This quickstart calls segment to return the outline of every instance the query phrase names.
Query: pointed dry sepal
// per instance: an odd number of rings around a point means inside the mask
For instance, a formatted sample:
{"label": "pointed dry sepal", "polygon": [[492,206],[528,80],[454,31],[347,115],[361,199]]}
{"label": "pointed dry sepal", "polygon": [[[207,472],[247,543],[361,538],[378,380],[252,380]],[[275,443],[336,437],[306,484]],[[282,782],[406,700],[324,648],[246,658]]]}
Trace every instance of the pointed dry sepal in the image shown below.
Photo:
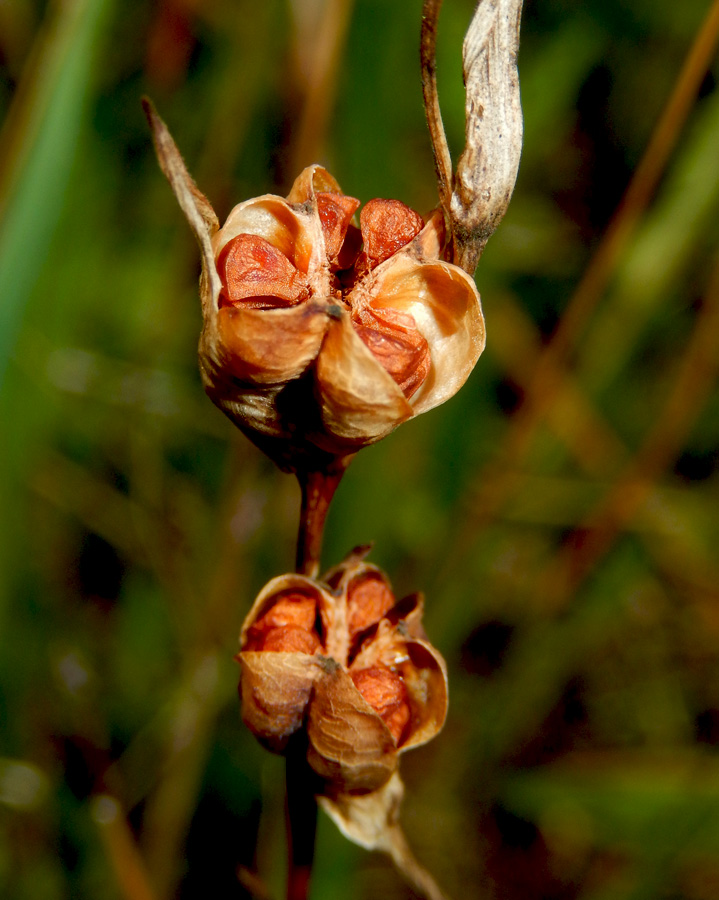
{"label": "pointed dry sepal", "polygon": [[151,101],[145,97],[141,102],[150,127],[157,156],[162,170],[169,182],[180,206],[200,246],[202,262],[202,291],[203,309],[214,298],[220,295],[220,282],[214,263],[214,255],[212,247],[212,238],[219,228],[219,221],[209,201],[198,188],[188,172],[181,155],[167,127],[156,111]]}
{"label": "pointed dry sepal", "polygon": [[[453,177],[447,144],[440,116],[435,74],[435,46],[437,22],[441,0],[424,0],[421,51],[425,105],[436,163],[440,200],[447,216],[452,234],[450,259],[470,274],[474,272],[485,245],[505,214],[515,185],[522,145],[522,119],[517,61],[522,0],[479,0],[463,44],[463,67],[466,90],[466,142]],[[451,180],[451,198],[447,188]]]}
{"label": "pointed dry sepal", "polygon": [[388,854],[401,874],[420,896],[432,900],[446,900],[446,896],[440,889],[428,871],[418,863],[411,851],[400,825],[399,819],[404,787],[399,774],[395,771],[389,780],[380,788],[373,792],[361,795],[351,794],[341,794],[334,797],[318,797],[319,803],[345,837],[354,843],[366,849],[379,851]]}

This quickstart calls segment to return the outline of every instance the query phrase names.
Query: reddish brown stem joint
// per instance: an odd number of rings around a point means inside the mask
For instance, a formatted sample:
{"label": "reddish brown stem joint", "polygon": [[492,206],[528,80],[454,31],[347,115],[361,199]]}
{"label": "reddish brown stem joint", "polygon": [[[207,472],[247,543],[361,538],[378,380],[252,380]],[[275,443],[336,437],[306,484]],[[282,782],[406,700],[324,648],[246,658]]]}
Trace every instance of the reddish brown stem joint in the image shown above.
{"label": "reddish brown stem joint", "polygon": [[331,501],[346,469],[354,455],[340,457],[335,457],[333,462],[323,469],[319,470],[314,469],[298,470],[297,475],[302,493],[300,520],[297,545],[296,572],[315,579],[319,572],[325,522]]}

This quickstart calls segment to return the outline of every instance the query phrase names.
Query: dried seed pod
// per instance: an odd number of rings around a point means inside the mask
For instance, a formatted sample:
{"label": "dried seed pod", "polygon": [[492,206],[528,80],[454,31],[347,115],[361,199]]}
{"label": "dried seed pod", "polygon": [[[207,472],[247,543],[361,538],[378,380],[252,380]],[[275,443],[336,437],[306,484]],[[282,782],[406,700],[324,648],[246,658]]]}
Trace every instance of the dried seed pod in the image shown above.
{"label": "dried seed pod", "polygon": [[360,201],[342,193],[335,179],[319,165],[309,166],[298,177],[286,198],[268,194],[238,204],[221,227],[210,204],[194,184],[164,123],[147,100],[145,105],[160,163],[199,242],[202,258],[201,295],[204,325],[199,348],[200,371],[207,394],[247,435],[282,467],[290,470],[321,469],[329,457],[343,457],[388,434],[400,423],[447,400],[464,383],[485,345],[484,322],[475,284],[463,270],[443,260],[446,239],[443,215],[438,213],[426,220],[398,200],[373,199],[364,206],[357,226],[353,220]]}
{"label": "dried seed pod", "polygon": [[396,603],[388,579],[378,568],[364,561],[366,547],[329,572],[321,583],[299,575],[285,575],[270,582],[258,596],[242,628],[239,659],[242,665],[241,690],[244,720],[263,743],[276,751],[283,750],[291,733],[306,725],[309,764],[325,780],[329,793],[372,791],[383,785],[395,770],[401,753],[430,739],[442,728],[447,708],[447,684],[444,660],[427,641],[421,628],[422,600],[417,594]]}

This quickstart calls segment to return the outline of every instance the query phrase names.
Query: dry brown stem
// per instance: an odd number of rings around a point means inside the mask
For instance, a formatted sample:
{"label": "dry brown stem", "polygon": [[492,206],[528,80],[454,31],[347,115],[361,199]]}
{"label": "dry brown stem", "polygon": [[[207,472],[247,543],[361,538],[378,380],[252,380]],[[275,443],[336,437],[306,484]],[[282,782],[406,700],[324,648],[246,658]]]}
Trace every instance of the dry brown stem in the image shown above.
{"label": "dry brown stem", "polygon": [[434,157],[440,203],[446,211],[450,208],[452,189],[452,164],[441,115],[437,88],[436,71],[436,54],[437,26],[442,0],[425,0],[423,5],[420,52],[421,58],[423,97]]}
{"label": "dry brown stem", "polygon": [[342,457],[337,457],[323,470],[299,470],[297,476],[302,494],[296,558],[296,572],[315,578],[319,572],[321,551],[326,518],[331,501],[342,478],[353,457],[353,454]]}

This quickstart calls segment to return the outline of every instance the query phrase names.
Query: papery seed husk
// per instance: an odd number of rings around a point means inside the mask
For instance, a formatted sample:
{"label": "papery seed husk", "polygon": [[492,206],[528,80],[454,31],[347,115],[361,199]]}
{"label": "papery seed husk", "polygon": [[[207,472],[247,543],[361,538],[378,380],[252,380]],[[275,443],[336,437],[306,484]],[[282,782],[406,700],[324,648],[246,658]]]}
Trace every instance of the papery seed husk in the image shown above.
{"label": "papery seed husk", "polygon": [[319,224],[309,210],[293,209],[283,198],[268,194],[242,202],[233,208],[224,224],[214,236],[212,242],[216,259],[227,243],[240,234],[251,234],[265,239],[285,256],[301,272],[306,274],[313,261],[318,262],[316,247],[321,231]]}
{"label": "papery seed husk", "polygon": [[448,708],[448,678],[445,661],[439,653],[431,644],[421,641],[409,641],[405,644],[410,659],[400,669],[404,682],[409,694],[412,717],[407,738],[401,747],[403,751],[426,743],[437,735],[444,725]]}
{"label": "papery seed husk", "polygon": [[[297,652],[247,651],[243,649],[238,658],[242,667],[240,685],[243,719],[250,729],[266,746],[277,752],[283,750],[290,736],[301,727],[304,721],[313,686],[319,672],[316,655]],[[253,624],[262,618],[281,597],[304,596],[312,598],[320,606],[323,590],[311,579],[291,573],[274,578],[261,590],[243,623],[240,635],[240,647],[245,648]]]}
{"label": "papery seed husk", "polygon": [[[206,393],[216,406],[256,443],[259,436],[283,441],[277,446],[280,453],[290,436],[287,425],[280,415],[277,405],[277,399],[283,387],[274,386],[263,388],[248,384],[239,386],[220,369],[215,366],[209,358],[200,355],[200,370]],[[273,454],[263,447],[262,449],[274,458]]]}
{"label": "papery seed husk", "polygon": [[310,301],[292,307],[266,310],[239,306],[222,307],[207,324],[201,342],[201,352],[213,359],[218,369],[241,382],[260,385],[283,384],[301,376],[317,356],[329,323],[326,306]]}
{"label": "papery seed husk", "polygon": [[318,677],[308,715],[307,730],[309,741],[308,762],[318,774],[332,784],[334,790],[342,792],[375,790],[387,781],[397,765],[397,753],[394,740],[389,730],[378,714],[369,706],[355,686],[347,671],[338,665]]}
{"label": "papery seed husk", "polygon": [[448,679],[445,661],[439,652],[428,641],[408,639],[401,634],[400,628],[386,620],[380,622],[376,635],[364,645],[352,664],[352,670],[366,669],[376,665],[381,665],[394,670],[401,676],[408,693],[411,718],[399,747],[400,752],[426,743],[439,733],[445,722],[448,706]]}
{"label": "papery seed husk", "polygon": [[281,752],[286,746],[290,736],[302,726],[314,683],[318,673],[315,656],[296,652],[274,652],[250,651],[240,653],[238,657],[242,667],[240,683],[243,721],[263,744],[275,752]]}
{"label": "papery seed husk", "polygon": [[[321,610],[327,637],[327,654],[342,663],[347,664],[353,636],[351,630],[349,618],[352,612],[348,601],[352,586],[366,579],[376,579],[392,594],[391,586],[386,576],[378,567],[363,561],[365,556],[370,552],[372,546],[356,547],[341,564],[329,570],[325,576],[325,583],[330,584],[333,590],[330,601],[324,604]],[[336,602],[333,596],[342,597],[344,602]]]}
{"label": "papery seed husk", "polygon": [[293,573],[286,573],[270,580],[259,593],[243,622],[240,634],[240,647],[244,648],[248,633],[255,623],[263,617],[275,604],[280,598],[289,599],[296,597],[307,597],[313,599],[319,608],[325,602],[323,598],[325,593],[317,582],[305,576]]}
{"label": "papery seed husk", "polygon": [[313,436],[317,443],[327,449],[352,449],[378,440],[390,433],[396,426],[412,416],[412,409],[401,390],[357,335],[346,312],[337,306],[337,314],[330,323],[315,367],[322,420],[326,434]]}
{"label": "papery seed husk", "polygon": [[317,192],[342,193],[340,186],[331,174],[324,167],[314,164],[304,169],[295,180],[287,198],[288,203],[297,204],[302,204],[313,198]]}
{"label": "papery seed husk", "polygon": [[388,830],[397,825],[405,789],[399,774],[396,770],[384,785],[376,791],[361,796],[345,794],[318,797],[318,802],[335,823],[343,835],[356,844],[370,850],[389,850]]}
{"label": "papery seed husk", "polygon": [[366,558],[373,549],[373,544],[358,545],[350,551],[342,562],[328,570],[323,577],[323,581],[334,590],[341,590],[343,585],[347,584],[349,579],[353,578],[365,571],[376,573],[389,585],[386,575],[375,565],[365,562]]}
{"label": "papery seed husk", "polygon": [[477,4],[463,43],[463,72],[466,89],[466,109],[465,147],[458,161],[448,212],[454,234],[454,261],[472,275],[488,240],[504,216],[515,185],[521,153],[523,129],[517,61],[522,0],[495,0]]}
{"label": "papery seed husk", "polygon": [[458,267],[439,261],[429,261],[419,264],[411,244],[379,266],[370,285],[359,284],[348,298],[351,304],[393,309],[411,315],[418,331],[427,342],[431,355],[431,365],[427,375],[412,397],[411,404],[415,415],[429,410],[453,396],[466,381],[485,346],[485,328],[480,299],[473,280]]}

